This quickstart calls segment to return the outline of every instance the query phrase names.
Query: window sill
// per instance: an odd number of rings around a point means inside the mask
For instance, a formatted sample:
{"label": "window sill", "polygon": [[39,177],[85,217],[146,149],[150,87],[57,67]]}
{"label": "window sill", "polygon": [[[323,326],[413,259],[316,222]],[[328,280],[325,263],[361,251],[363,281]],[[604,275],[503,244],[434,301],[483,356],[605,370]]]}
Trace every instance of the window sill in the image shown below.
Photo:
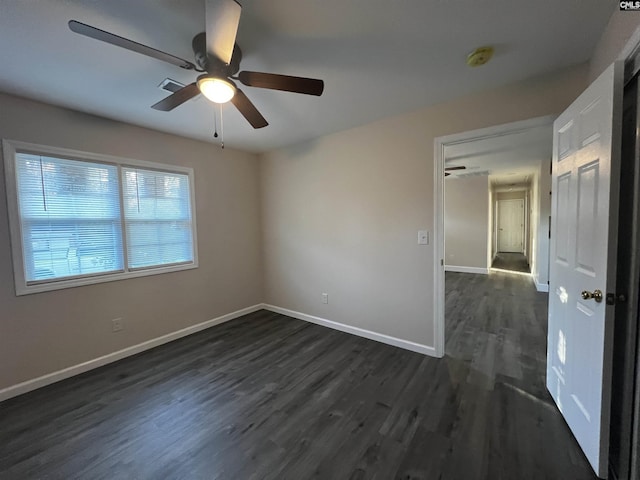
{"label": "window sill", "polygon": [[92,276],[40,283],[29,285],[20,284],[16,278],[16,296],[21,296],[31,294],[51,291],[101,283],[124,280],[147,276],[163,274],[198,268],[198,263],[190,263],[161,267],[156,267],[140,270]]}

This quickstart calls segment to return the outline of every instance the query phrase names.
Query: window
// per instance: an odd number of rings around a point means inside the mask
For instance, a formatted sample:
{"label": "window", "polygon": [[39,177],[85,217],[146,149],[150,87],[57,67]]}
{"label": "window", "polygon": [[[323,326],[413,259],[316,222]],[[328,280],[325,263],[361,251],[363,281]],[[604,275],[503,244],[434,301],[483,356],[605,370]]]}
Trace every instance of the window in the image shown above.
{"label": "window", "polygon": [[4,140],[4,150],[16,288],[18,295],[138,276],[162,273],[196,267],[195,222],[193,208],[193,171],[189,169],[27,144]]}
{"label": "window", "polygon": [[131,270],[171,264],[189,263],[193,261],[193,247],[189,179],[187,175],[182,174],[138,169],[125,167],[123,173],[124,210],[127,242],[128,265]]}

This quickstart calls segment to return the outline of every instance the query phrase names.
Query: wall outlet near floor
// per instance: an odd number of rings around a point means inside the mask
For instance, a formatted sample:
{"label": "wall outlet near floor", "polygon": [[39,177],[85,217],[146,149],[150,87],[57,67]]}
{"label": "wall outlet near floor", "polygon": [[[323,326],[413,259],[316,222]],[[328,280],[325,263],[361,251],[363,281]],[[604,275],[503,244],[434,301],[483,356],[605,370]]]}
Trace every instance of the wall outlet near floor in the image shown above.
{"label": "wall outlet near floor", "polygon": [[124,327],[123,322],[123,318],[116,318],[112,320],[112,332],[117,332],[122,331]]}
{"label": "wall outlet near floor", "polygon": [[322,303],[324,304],[328,304],[328,293],[322,293]]}

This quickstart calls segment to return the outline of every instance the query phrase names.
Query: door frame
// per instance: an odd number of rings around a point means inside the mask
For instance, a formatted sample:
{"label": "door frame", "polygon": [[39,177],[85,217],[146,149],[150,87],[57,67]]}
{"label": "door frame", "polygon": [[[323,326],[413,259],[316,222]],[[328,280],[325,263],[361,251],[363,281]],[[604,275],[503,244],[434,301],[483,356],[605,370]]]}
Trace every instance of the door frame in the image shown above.
{"label": "door frame", "polygon": [[[531,188],[526,188],[521,186],[513,188],[511,187],[499,186],[491,189],[491,190],[495,197],[490,204],[492,215],[497,219],[491,224],[490,233],[490,242],[492,249],[489,256],[489,265],[491,265],[498,251],[498,232],[497,227],[498,205],[497,197],[501,193],[507,192],[514,193],[522,192],[523,197],[526,201],[531,191]],[[531,218],[527,217],[525,224],[526,227]],[[530,204],[527,208],[530,208]],[[531,231],[531,228],[527,229]]]}
{"label": "door frame", "polygon": [[[629,480],[640,480],[640,329],[636,328],[632,341],[636,343],[635,358],[628,358],[635,372],[631,373],[629,369],[624,372],[625,378],[633,384],[629,393],[631,413],[628,452],[628,471],[622,473],[627,473]],[[631,275],[627,303],[629,308],[624,308],[626,304],[616,304],[616,319],[622,319],[626,322],[637,322],[640,318],[640,309],[638,305],[638,279],[633,277],[637,272],[640,260],[635,251],[635,245],[632,245],[631,260]],[[640,69],[640,27],[638,27],[631,36],[617,59],[624,62],[624,87]],[[637,177],[628,181],[634,184],[632,205],[626,207],[628,216],[633,217],[637,216],[640,208]],[[611,457],[609,457],[609,478],[617,478],[611,464]],[[635,162],[637,154],[635,154],[633,159],[625,158],[621,155],[621,169],[626,161]],[[636,125],[640,120],[640,110],[637,111]],[[638,225],[633,225],[629,230],[637,229]],[[614,338],[614,348],[619,347]],[[619,261],[621,256],[619,251]]]}
{"label": "door frame", "polygon": [[493,126],[434,138],[434,249],[434,302],[434,342],[435,356],[444,357],[445,333],[445,314],[444,309],[445,301],[444,248],[444,175],[445,147],[513,134],[525,132],[531,129],[546,126],[552,127],[556,115],[547,115]]}

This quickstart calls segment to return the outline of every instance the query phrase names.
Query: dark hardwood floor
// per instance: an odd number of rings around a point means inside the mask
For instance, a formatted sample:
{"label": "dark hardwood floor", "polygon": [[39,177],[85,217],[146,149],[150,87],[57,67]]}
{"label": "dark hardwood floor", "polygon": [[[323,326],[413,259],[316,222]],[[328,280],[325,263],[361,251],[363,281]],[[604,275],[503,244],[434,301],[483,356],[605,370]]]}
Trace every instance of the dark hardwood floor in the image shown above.
{"label": "dark hardwood floor", "polygon": [[439,360],[265,311],[244,317],[0,404],[0,479],[350,479],[465,480],[482,479],[526,480],[593,479],[590,468],[544,388],[546,295],[537,292],[527,277],[509,274],[478,275],[447,273],[447,355]]}
{"label": "dark hardwood floor", "polygon": [[530,268],[526,256],[520,253],[497,252],[492,262],[491,268],[514,271],[517,272],[530,273]]}

